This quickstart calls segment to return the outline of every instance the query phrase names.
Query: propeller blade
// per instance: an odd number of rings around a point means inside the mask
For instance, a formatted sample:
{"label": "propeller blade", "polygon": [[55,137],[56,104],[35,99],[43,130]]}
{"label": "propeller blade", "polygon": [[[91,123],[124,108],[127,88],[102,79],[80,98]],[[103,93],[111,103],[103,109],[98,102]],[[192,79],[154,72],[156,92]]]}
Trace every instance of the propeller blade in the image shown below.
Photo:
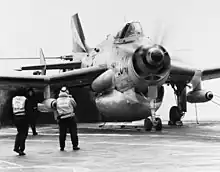
{"label": "propeller blade", "polygon": [[172,26],[168,25],[170,24],[166,22],[166,20],[161,19],[157,18],[154,22],[154,25],[152,38],[154,43],[157,44],[158,44],[166,48],[168,48],[170,42],[172,30]]}
{"label": "propeller blade", "polygon": [[189,63],[192,63],[193,49],[189,47],[189,44],[185,45],[178,45],[177,43],[181,43],[182,44],[182,40],[180,39],[179,34],[177,28],[173,24],[168,22],[168,21],[157,18],[154,23],[153,37],[152,38],[153,43],[158,44],[165,48],[168,52],[171,58],[171,61],[179,63],[186,65],[192,65]]}
{"label": "propeller blade", "polygon": [[193,57],[193,49],[187,48],[181,48],[179,49],[170,49],[169,51],[171,58],[173,61],[177,61],[185,64],[190,66],[193,65],[192,59]]}

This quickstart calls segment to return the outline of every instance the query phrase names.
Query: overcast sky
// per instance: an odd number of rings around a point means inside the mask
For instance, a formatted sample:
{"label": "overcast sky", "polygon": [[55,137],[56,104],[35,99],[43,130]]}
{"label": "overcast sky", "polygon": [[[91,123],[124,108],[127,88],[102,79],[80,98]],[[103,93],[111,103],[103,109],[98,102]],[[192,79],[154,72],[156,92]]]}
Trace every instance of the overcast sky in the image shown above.
{"label": "overcast sky", "polygon": [[[219,29],[220,31],[220,15],[218,11],[219,4],[218,0],[134,0],[111,0],[107,1],[101,0],[64,0],[66,1],[56,0],[0,0],[0,19],[1,23],[0,32],[0,57],[35,57],[39,55],[39,48],[42,47],[46,55],[61,55],[71,53],[72,47],[70,24],[70,17],[74,14],[78,12],[80,16],[87,41],[90,46],[94,46],[104,39],[107,34],[116,32],[126,20],[139,20],[142,24],[146,35],[153,37],[163,35],[164,32],[166,36],[165,43],[172,49],[189,48],[193,49],[193,53],[188,52],[186,59],[193,54],[193,62],[200,60],[203,64],[209,59],[218,59],[218,41],[220,38]],[[215,65],[215,62],[209,60],[211,65]]]}
{"label": "overcast sky", "polygon": [[[164,44],[172,54],[176,55],[176,53],[171,51],[178,49],[191,49],[191,51],[181,53],[177,55],[183,59],[197,66],[207,67],[220,66],[219,42],[220,38],[220,12],[219,8],[220,4],[219,0],[126,0],[35,0],[0,0],[0,57],[34,57],[39,56],[39,48],[42,47],[46,56],[58,56],[72,53],[72,45],[70,23],[70,19],[72,15],[78,12],[80,17],[85,34],[87,43],[92,47],[97,44],[105,38],[107,34],[114,33],[121,28],[125,21],[136,20],[140,21],[144,29],[145,34],[154,38],[159,37],[164,34],[166,38]],[[35,60],[29,61],[1,61],[0,72],[5,72],[22,64],[35,64],[39,62]],[[211,85],[208,81],[206,85],[218,91],[217,87],[213,87],[213,82],[215,86],[220,83],[219,81],[211,81]]]}

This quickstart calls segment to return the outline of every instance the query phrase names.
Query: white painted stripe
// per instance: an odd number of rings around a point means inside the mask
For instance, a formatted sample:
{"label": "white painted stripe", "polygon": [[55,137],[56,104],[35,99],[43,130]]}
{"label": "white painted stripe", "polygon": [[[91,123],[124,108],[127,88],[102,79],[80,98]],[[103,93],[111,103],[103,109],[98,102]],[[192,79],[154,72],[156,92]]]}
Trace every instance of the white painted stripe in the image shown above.
{"label": "white painted stripe", "polygon": [[[174,147],[178,148],[182,147],[187,148],[211,148],[220,148],[220,145],[216,144],[214,145],[213,143],[207,144],[195,143],[189,144],[189,142],[187,141],[182,141],[176,143],[178,144],[171,144],[166,142],[156,143],[152,141],[151,143],[147,143],[131,142],[133,143],[125,142],[113,142],[111,141],[107,142],[108,141],[95,142],[97,141],[93,142],[94,141],[88,142],[88,140],[82,141],[84,140],[80,140],[80,143],[90,144],[94,144],[117,145],[137,146],[146,146],[150,147],[153,146]],[[26,142],[48,142],[56,143],[59,141],[55,140],[29,140]],[[0,141],[5,141],[14,142],[14,140],[8,139],[3,139]],[[148,141],[147,139],[146,142]]]}
{"label": "white painted stripe", "polygon": [[16,163],[14,163],[7,161],[0,160],[0,163],[4,163],[10,165],[19,167],[23,167],[23,166]]}
{"label": "white painted stripe", "polygon": [[[128,137],[132,136],[133,137],[138,135],[124,134],[110,134],[112,133],[108,134],[96,133],[97,134],[89,133],[80,133],[77,135],[82,136],[92,136],[90,135],[95,136],[111,136],[116,137],[114,136],[119,137]],[[52,134],[53,133],[48,134],[50,133],[46,134],[48,133],[39,133],[38,132],[39,136],[59,136],[59,133],[54,133]],[[6,135],[4,136],[11,135],[16,135],[16,133],[0,133],[0,135]],[[32,135],[32,133],[29,134]]]}
{"label": "white painted stripe", "polygon": [[72,169],[74,172],[74,167],[59,166],[53,166],[47,165],[49,166],[32,166],[26,167],[28,166],[23,167],[25,166],[19,167],[0,167],[0,169],[49,169],[47,168],[51,169],[51,168],[55,169],[53,168],[58,169]]}
{"label": "white painted stripe", "polygon": [[[172,135],[176,133],[170,132],[170,134],[168,135],[163,135],[158,134],[158,135],[153,132],[146,132],[146,135],[145,133],[141,134],[116,134],[108,133],[110,134],[104,133],[78,133],[78,136],[98,136],[115,137],[157,137],[166,138],[168,137],[177,138],[186,137],[183,135]],[[206,137],[220,138],[220,135],[213,135],[197,134],[193,134],[189,133],[191,134],[185,134],[188,136]],[[39,135],[34,137],[43,136],[59,136],[59,133],[38,133]],[[14,136],[17,134],[15,133],[0,133],[0,136]],[[32,136],[32,133],[29,133],[29,136]],[[67,136],[69,134],[68,132]],[[1,138],[0,142],[2,140]],[[167,131],[166,133],[168,133]]]}
{"label": "white painted stripe", "polygon": [[[98,133],[79,133],[78,136],[96,136],[117,137],[161,137],[166,138],[164,137],[168,138],[166,137],[178,138],[182,136],[178,135],[156,135],[153,133],[146,132],[146,134],[142,133],[144,134],[135,134],[137,133],[133,134],[114,134],[108,133],[110,134]],[[54,134],[50,133],[51,134],[43,133],[38,133],[39,135],[34,137],[43,136],[59,136],[59,133],[52,133]],[[14,136],[17,134],[15,133],[7,133],[1,134],[0,132],[0,137],[1,135],[6,136]],[[31,132],[29,136],[32,136],[32,134]],[[68,132],[67,136],[69,134]],[[182,137],[184,137],[183,135]]]}
{"label": "white painted stripe", "polygon": [[162,143],[164,142],[159,143],[155,143],[153,142],[149,144],[150,143],[136,143],[120,142],[92,142],[90,143],[99,144],[108,144],[121,145],[136,146],[158,146],[162,147],[160,146],[169,147],[175,147],[180,148],[178,147],[192,148],[190,147],[197,148],[209,148],[211,147],[220,148],[220,145],[197,145],[199,144],[193,145],[195,144],[189,145],[185,145],[185,143],[183,142],[184,145],[182,145],[178,143],[176,145],[167,143]]}
{"label": "white painted stripe", "polygon": [[220,135],[216,135],[202,134],[197,135],[199,134],[185,134],[188,136],[201,137],[208,138],[206,137],[213,138],[220,138]]}

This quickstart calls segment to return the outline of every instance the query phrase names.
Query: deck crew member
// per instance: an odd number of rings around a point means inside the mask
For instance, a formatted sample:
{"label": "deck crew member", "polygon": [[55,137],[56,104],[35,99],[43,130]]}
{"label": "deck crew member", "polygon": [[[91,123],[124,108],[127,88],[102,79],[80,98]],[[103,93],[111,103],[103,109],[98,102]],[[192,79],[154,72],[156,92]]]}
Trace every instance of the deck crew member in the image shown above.
{"label": "deck crew member", "polygon": [[76,120],[75,115],[75,109],[77,104],[76,103],[73,97],[71,97],[67,88],[66,87],[62,87],[60,91],[59,95],[56,102],[57,115],[57,119],[59,126],[59,136],[60,150],[64,152],[66,136],[67,132],[67,129],[69,129],[70,134],[73,147],[73,150],[77,150],[81,149],[78,146],[78,137]]}
{"label": "deck crew member", "polygon": [[22,89],[17,92],[17,94],[13,97],[12,101],[13,117],[13,119],[14,123],[17,129],[17,133],[14,146],[14,151],[18,153],[21,156],[25,155],[24,151],[25,149],[25,143],[28,133],[28,128],[29,128],[28,124],[27,105],[27,98],[23,95],[25,95],[25,91],[26,90]]}
{"label": "deck crew member", "polygon": [[32,132],[34,136],[38,135],[37,131],[36,130],[36,123],[38,115],[37,104],[37,103],[34,90],[31,88],[30,87],[27,91],[27,110],[28,116],[31,118],[29,119],[31,130],[32,128]]}

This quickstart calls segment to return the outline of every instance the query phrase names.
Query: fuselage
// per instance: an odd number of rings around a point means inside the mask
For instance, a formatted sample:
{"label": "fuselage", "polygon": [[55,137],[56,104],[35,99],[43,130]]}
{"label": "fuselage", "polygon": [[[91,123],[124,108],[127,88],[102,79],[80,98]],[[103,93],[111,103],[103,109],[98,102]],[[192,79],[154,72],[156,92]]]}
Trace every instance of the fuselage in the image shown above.
{"label": "fuselage", "polygon": [[[106,65],[109,70],[113,71],[112,82],[109,87],[97,93],[95,98],[95,102],[98,109],[102,117],[102,121],[131,121],[143,119],[149,117],[151,114],[150,105],[151,99],[147,95],[147,85],[139,83],[141,92],[135,89],[134,84],[131,80],[129,74],[129,64],[134,53],[138,47],[143,46],[152,46],[153,44],[149,38],[145,36],[143,34],[130,36],[126,39],[118,39],[112,36],[108,36],[108,38],[100,44],[86,57],[82,59],[82,68],[87,67],[93,66]],[[155,111],[159,108],[162,102],[164,94],[164,90],[161,84],[158,88],[159,90],[159,94],[156,100],[155,107]],[[100,81],[100,85],[103,83]]]}

